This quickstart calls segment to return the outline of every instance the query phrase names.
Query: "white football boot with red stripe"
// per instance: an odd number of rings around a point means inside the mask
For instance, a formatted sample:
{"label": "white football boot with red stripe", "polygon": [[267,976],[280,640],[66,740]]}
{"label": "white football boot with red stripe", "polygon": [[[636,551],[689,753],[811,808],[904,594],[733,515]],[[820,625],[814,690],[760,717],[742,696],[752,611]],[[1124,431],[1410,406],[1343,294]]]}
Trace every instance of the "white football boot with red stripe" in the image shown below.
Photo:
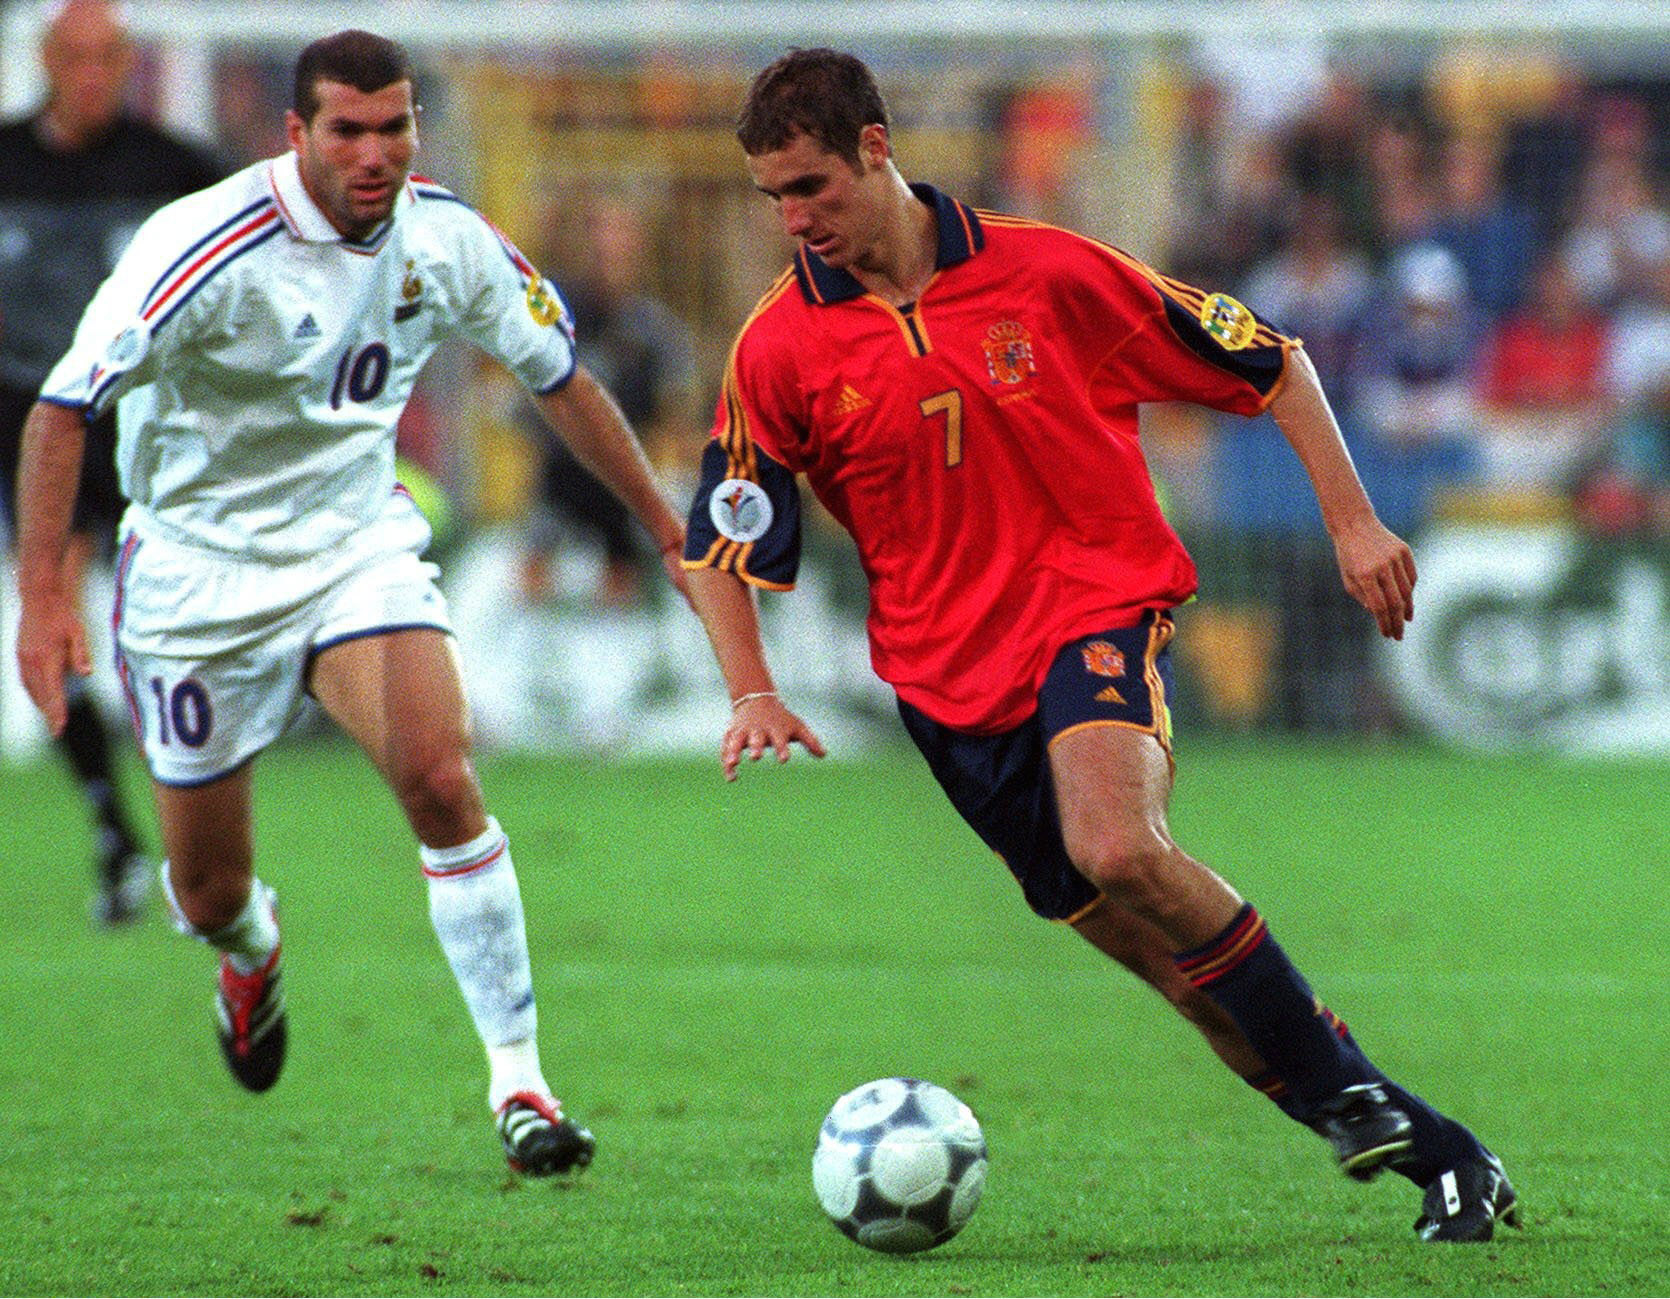
{"label": "white football boot with red stripe", "polygon": [[279,961],[281,948],[275,948],[265,965],[248,975],[238,973],[224,956],[221,961],[217,991],[218,1036],[226,1062],[236,1080],[250,1091],[263,1092],[275,1084],[284,1063],[287,1035],[284,992]]}
{"label": "white football boot with red stripe", "polygon": [[590,1164],[595,1148],[595,1139],[589,1130],[564,1115],[556,1098],[522,1090],[510,1096],[497,1110],[496,1128],[502,1140],[507,1160],[512,1170],[532,1176],[545,1176],[579,1170]]}

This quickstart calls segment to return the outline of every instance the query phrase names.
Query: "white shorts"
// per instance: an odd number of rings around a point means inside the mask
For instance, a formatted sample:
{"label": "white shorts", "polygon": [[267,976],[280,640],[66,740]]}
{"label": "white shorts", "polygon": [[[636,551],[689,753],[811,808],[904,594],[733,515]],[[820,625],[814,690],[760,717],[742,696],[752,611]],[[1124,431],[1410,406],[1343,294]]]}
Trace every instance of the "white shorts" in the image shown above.
{"label": "white shorts", "polygon": [[452,633],[446,603],[434,582],[439,569],[419,558],[429,539],[429,527],[408,500],[397,495],[384,518],[325,554],[281,564],[255,561],[187,544],[155,529],[137,509],[124,521],[113,616],[118,671],[127,694],[137,738],[154,779],[166,785],[186,787],[208,783],[241,767],[280,736],[301,709],[310,660],[326,647],[357,638],[419,627]]}

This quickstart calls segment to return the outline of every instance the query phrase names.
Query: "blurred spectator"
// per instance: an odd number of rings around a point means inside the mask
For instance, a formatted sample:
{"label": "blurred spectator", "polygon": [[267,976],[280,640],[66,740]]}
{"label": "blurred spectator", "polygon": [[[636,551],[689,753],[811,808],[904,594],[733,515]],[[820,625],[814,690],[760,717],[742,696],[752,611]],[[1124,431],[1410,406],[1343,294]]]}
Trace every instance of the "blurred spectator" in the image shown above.
{"label": "blurred spectator", "polygon": [[1661,368],[1655,382],[1644,390],[1622,419],[1614,433],[1608,459],[1580,485],[1577,501],[1579,519],[1592,530],[1609,534],[1648,532],[1659,537],[1670,535],[1670,361]]}
{"label": "blurred spectator", "polygon": [[1533,212],[1506,194],[1502,182],[1500,161],[1496,147],[1480,133],[1452,135],[1441,147],[1437,219],[1431,236],[1455,255],[1465,273],[1473,304],[1488,317],[1497,319],[1517,306],[1522,296],[1526,268],[1531,265],[1536,251],[1537,231]]}
{"label": "blurred spectator", "polygon": [[1661,384],[1670,365],[1670,252],[1646,267],[1641,278],[1639,294],[1614,316],[1607,362],[1608,384],[1627,411]]}
{"label": "blurred spectator", "polygon": [[1381,252],[1389,256],[1430,238],[1439,222],[1439,199],[1430,177],[1429,150],[1423,135],[1409,124],[1387,124],[1374,129],[1366,135],[1373,185],[1373,210],[1368,225],[1368,236]]}
{"label": "blurred spectator", "polygon": [[222,146],[243,164],[283,153],[290,148],[284,130],[284,110],[288,105],[291,69],[284,65],[225,58],[219,62],[214,87],[217,118]]}
{"label": "blurred spectator", "polygon": [[1167,226],[1171,248],[1165,262],[1170,271],[1189,282],[1217,286],[1233,283],[1252,265],[1277,251],[1297,200],[1286,174],[1280,144],[1276,137],[1230,120],[1227,97],[1215,81],[1201,78],[1186,90],[1177,149],[1176,179]]}
{"label": "blurred spectator", "polygon": [[[135,54],[118,7],[99,0],[70,0],[53,10],[40,50],[48,97],[38,111],[0,127],[0,523],[10,523],[23,424],[50,369],[68,348],[82,311],[141,223],[166,202],[209,185],[225,173],[216,158],[136,118],[125,107]],[[70,677],[68,718],[57,743],[75,774],[98,832],[96,918],[107,924],[134,920],[153,873],[141,854],[131,818],[123,808],[105,722],[82,678]],[[112,554],[115,529],[124,508],[115,467],[115,418],[111,414],[89,424],[65,567],[65,584],[79,595],[87,564]]]}
{"label": "blurred spectator", "polygon": [[1404,251],[1389,267],[1374,309],[1366,314],[1352,358],[1354,405],[1347,408],[1359,470],[1387,525],[1407,535],[1426,525],[1435,491],[1467,474],[1475,411],[1473,389],[1480,325],[1469,297],[1465,271],[1455,255],[1439,244],[1429,242]]}
{"label": "blurred spectator", "polygon": [[1499,323],[1487,337],[1479,378],[1478,481],[1487,488],[1569,490],[1599,450],[1614,408],[1604,376],[1608,342],[1608,321],[1587,303],[1564,257],[1551,253],[1534,267],[1525,306]]}
{"label": "blurred spectator", "polygon": [[1532,211],[1542,241],[1548,241],[1570,220],[1588,149],[1588,89],[1578,68],[1569,66],[1555,69],[1555,83],[1541,112],[1515,120],[1507,129],[1502,166],[1504,185],[1509,196]]}
{"label": "blurred spectator", "polygon": [[[612,199],[594,200],[588,214],[588,263],[573,276],[561,278],[561,289],[575,319],[578,359],[615,397],[652,458],[664,463],[689,456],[689,443],[701,430],[695,415],[695,359],[692,333],[672,310],[643,286],[650,254],[644,219],[632,205]],[[533,427],[537,411],[529,410],[529,430],[540,446],[539,496],[530,515],[523,560],[522,589],[529,599],[542,599],[554,592],[551,558],[569,529],[601,548],[604,564],[595,595],[600,605],[619,606],[637,602],[649,561],[630,513],[579,462],[562,442]]]}
{"label": "blurred spectator", "polygon": [[1613,328],[1606,372],[1622,408],[1606,462],[1585,483],[1579,497],[1580,516],[1591,528],[1610,533],[1650,530],[1660,536],[1670,534],[1670,256],[1648,268],[1642,298],[1619,313]]}
{"label": "blurred spectator", "polygon": [[1592,303],[1609,307],[1629,299],[1652,266],[1670,255],[1670,217],[1655,191],[1648,169],[1648,119],[1643,106],[1631,100],[1611,99],[1597,120],[1594,151],[1586,165],[1574,224],[1564,243],[1565,255],[1585,297]]}
{"label": "blurred spectator", "polygon": [[[1336,205],[1326,196],[1314,195],[1299,201],[1290,244],[1278,250],[1247,277],[1241,290],[1247,306],[1275,326],[1302,339],[1330,391],[1343,421],[1352,404],[1354,338],[1371,306],[1374,281],[1365,258],[1344,242]],[[1271,420],[1263,418],[1219,420],[1211,476],[1220,493],[1209,514],[1232,531],[1321,539],[1321,523],[1305,471]]]}
{"label": "blurred spectator", "polygon": [[1002,109],[999,125],[1001,151],[998,170],[996,206],[1003,211],[1051,223],[1065,223],[1071,219],[1068,189],[1077,153],[1089,145],[1093,137],[1093,101],[1087,86],[1093,73],[1082,66],[1054,79],[1016,88]]}
{"label": "blurred spectator", "polygon": [[1362,143],[1375,116],[1366,86],[1356,77],[1338,65],[1331,66],[1312,104],[1286,129],[1283,145],[1287,174],[1300,194],[1327,196],[1341,214],[1352,239],[1360,241],[1370,230],[1375,199],[1373,179],[1364,168]]}
{"label": "blurred spectator", "polygon": [[[1381,283],[1368,285],[1350,348],[1346,382],[1339,386],[1341,423],[1360,474],[1384,523],[1405,535],[1418,535],[1428,521],[1434,492],[1467,470],[1464,433],[1470,413],[1469,388],[1478,332],[1459,263],[1444,248],[1425,243],[1398,255]],[[1390,711],[1380,694],[1373,668],[1374,637],[1341,599],[1328,547],[1294,538],[1274,545],[1270,555],[1280,636],[1272,693],[1275,721],[1292,730],[1350,732],[1387,725]]]}
{"label": "blurred spectator", "polygon": [[1287,245],[1254,269],[1245,281],[1244,296],[1262,316],[1301,339],[1335,405],[1349,405],[1348,366],[1351,342],[1370,297],[1375,277],[1364,254],[1345,243],[1341,214],[1335,201],[1320,193],[1300,199]]}

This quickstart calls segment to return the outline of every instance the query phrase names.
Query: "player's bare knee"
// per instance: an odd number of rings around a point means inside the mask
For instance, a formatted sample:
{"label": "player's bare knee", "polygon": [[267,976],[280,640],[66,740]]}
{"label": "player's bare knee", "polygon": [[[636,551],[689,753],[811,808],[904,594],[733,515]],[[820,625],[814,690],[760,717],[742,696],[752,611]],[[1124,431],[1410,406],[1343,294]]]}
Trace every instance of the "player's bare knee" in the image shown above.
{"label": "player's bare knee", "polygon": [[200,933],[212,933],[232,923],[242,911],[248,900],[252,879],[249,868],[183,869],[171,863],[169,885],[174,903],[187,921]]}
{"label": "player's bare knee", "polygon": [[448,751],[402,767],[393,780],[396,795],[423,842],[445,842],[460,826],[479,818],[481,797],[473,766],[465,752]]}
{"label": "player's bare knee", "polygon": [[1170,852],[1169,844],[1144,826],[1133,830],[1117,829],[1106,831],[1072,848],[1072,858],[1079,871],[1097,888],[1115,902],[1140,915],[1151,918],[1167,911],[1171,892],[1168,869]]}

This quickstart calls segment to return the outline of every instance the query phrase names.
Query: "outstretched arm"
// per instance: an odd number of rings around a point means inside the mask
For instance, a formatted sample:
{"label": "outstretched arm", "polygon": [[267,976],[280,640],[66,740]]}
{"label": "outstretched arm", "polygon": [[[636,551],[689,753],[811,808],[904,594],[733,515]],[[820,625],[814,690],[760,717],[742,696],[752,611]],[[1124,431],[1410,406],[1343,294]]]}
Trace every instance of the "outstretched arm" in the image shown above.
{"label": "outstretched arm", "polygon": [[624,502],[651,535],[660,552],[662,564],[674,586],[689,600],[689,589],[681,564],[685,528],[664,497],[645,454],[613,397],[584,367],[578,367],[568,383],[558,390],[537,398],[546,420],[587,468]]}
{"label": "outstretched arm", "polygon": [[744,750],[751,760],[758,760],[768,746],[774,750],[780,763],[789,761],[791,742],[800,742],[815,758],[824,756],[825,748],[812,730],[780,701],[765,658],[752,591],[735,575],[712,569],[695,569],[688,574],[690,599],[706,630],[733,702],[732,716],[722,738],[720,755],[726,781],[735,781]]}
{"label": "outstretched arm", "polygon": [[1300,348],[1291,353],[1287,381],[1268,408],[1307,471],[1320,506],[1324,524],[1334,545],[1343,581],[1348,593],[1372,613],[1383,636],[1401,640],[1405,624],[1414,617],[1412,595],[1417,573],[1409,545],[1382,525],[1363,487],[1310,360]]}
{"label": "outstretched arm", "polygon": [[63,732],[67,711],[64,679],[69,671],[85,676],[91,672],[91,658],[66,555],[86,433],[79,410],[38,402],[27,417],[23,434],[17,486],[17,561],[21,609],[17,653],[21,681],[55,736]]}

